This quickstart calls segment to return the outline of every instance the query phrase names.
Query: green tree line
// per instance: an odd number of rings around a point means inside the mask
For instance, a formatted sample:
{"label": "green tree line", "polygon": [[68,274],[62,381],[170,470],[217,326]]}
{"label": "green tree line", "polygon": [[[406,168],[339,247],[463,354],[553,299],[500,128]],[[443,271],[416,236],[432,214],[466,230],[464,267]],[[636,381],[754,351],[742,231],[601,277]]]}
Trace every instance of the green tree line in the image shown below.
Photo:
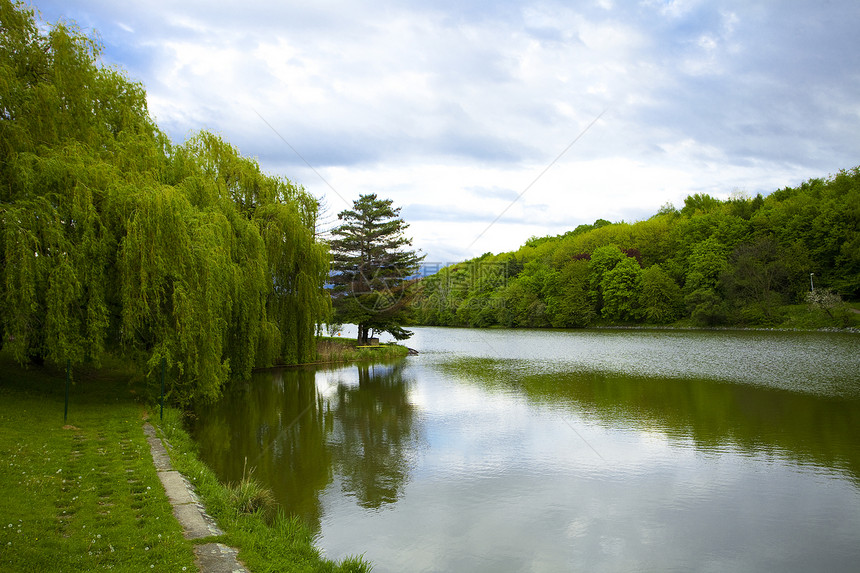
{"label": "green tree line", "polygon": [[[773,326],[783,324],[789,304],[859,299],[860,284],[860,166],[826,178],[810,180],[795,188],[785,188],[764,196],[735,196],[723,201],[701,193],[687,197],[680,211],[669,204],[649,219],[633,223],[613,223],[600,219],[592,225],[581,225],[563,235],[531,239],[515,252],[488,254],[447,268],[418,282],[414,318],[417,324],[483,327],[584,327],[597,324],[664,324]],[[854,315],[843,308],[840,326],[854,323]],[[829,296],[809,297],[812,288]]]}
{"label": "green tree line", "polygon": [[148,372],[159,370],[163,359],[170,371],[172,399],[179,403],[216,398],[227,379],[249,377],[252,367],[312,360],[315,356],[315,326],[330,313],[329,298],[323,288],[329,267],[327,248],[314,239],[318,201],[289,180],[264,174],[257,163],[211,132],[199,132],[180,145],[173,144],[149,116],[143,85],[129,80],[122,71],[100,64],[100,45],[70,23],[44,27],[24,4],[0,0],[0,275],[0,344],[21,362],[96,363],[108,352],[129,358]]}

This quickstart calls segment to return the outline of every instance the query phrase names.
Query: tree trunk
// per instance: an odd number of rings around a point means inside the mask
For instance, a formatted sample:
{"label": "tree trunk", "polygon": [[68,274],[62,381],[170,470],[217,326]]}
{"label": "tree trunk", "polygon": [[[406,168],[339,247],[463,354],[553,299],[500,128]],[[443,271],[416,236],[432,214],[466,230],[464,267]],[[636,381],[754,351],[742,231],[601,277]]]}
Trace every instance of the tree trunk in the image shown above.
{"label": "tree trunk", "polygon": [[368,331],[367,326],[363,324],[359,324],[358,327],[357,345],[367,345]]}

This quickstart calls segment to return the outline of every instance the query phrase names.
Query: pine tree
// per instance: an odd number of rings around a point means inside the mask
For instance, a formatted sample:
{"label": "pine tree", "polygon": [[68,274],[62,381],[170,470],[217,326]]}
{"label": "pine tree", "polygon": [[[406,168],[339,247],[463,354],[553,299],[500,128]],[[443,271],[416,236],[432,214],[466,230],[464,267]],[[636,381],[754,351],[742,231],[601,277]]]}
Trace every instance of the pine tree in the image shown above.
{"label": "pine tree", "polygon": [[344,222],[332,230],[332,298],[336,321],[358,324],[358,343],[365,344],[375,333],[388,332],[398,340],[406,339],[413,334],[401,327],[407,307],[409,278],[415,275],[424,256],[408,248],[413,241],[404,234],[409,225],[399,216],[400,208],[392,208],[392,199],[378,199],[376,194],[363,195],[353,202],[353,208],[339,213],[337,218]]}

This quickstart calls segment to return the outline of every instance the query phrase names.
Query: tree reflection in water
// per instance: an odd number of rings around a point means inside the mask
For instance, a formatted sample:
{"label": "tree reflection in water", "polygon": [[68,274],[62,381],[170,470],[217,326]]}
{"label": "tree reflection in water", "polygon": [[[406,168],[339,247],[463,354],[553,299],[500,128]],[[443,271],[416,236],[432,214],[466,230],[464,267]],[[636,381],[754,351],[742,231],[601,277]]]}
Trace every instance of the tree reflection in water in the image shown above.
{"label": "tree reflection in water", "polygon": [[414,451],[415,435],[415,411],[407,396],[408,385],[403,379],[403,362],[392,365],[358,366],[358,385],[338,384],[336,394],[326,405],[326,423],[332,429],[328,436],[329,449],[335,471],[341,478],[344,491],[355,496],[362,507],[373,508],[396,501],[408,479],[410,460],[409,452]]}
{"label": "tree reflection in water", "polygon": [[[318,530],[321,517],[320,495],[329,484],[337,483],[363,507],[374,508],[396,501],[409,477],[410,455],[417,438],[415,409],[408,399],[409,381],[405,379],[403,363],[353,366],[325,372],[312,369],[290,369],[256,373],[249,382],[236,385],[218,403],[199,408],[193,431],[202,458],[225,483],[240,480],[246,467],[253,468],[255,478],[272,490],[278,502],[286,512],[297,514]],[[322,380],[328,381],[321,389],[318,382]]]}

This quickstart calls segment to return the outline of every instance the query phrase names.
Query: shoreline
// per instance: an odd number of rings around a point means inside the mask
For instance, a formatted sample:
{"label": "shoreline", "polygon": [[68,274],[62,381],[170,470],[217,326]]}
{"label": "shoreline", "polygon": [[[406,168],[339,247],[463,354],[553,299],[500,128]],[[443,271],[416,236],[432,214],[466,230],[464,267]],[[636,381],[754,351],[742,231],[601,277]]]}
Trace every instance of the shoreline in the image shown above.
{"label": "shoreline", "polygon": [[578,332],[586,332],[600,330],[655,330],[678,331],[697,331],[782,332],[831,333],[860,334],[860,327],[843,327],[801,328],[775,327],[707,326],[639,325],[607,325],[591,326],[579,328],[527,327],[513,327],[495,326],[482,327],[451,325],[410,325],[410,328],[441,328],[487,330],[514,331]]}
{"label": "shoreline", "polygon": [[[271,366],[253,368],[252,372],[263,372],[272,370],[307,367],[336,366],[365,363],[380,361],[397,360],[418,352],[397,343],[384,343],[374,347],[356,347],[356,341],[349,339],[340,339],[329,337],[317,337],[317,349],[318,357],[323,359],[312,362],[305,362],[293,364],[275,364]],[[329,346],[320,353],[320,341]]]}

